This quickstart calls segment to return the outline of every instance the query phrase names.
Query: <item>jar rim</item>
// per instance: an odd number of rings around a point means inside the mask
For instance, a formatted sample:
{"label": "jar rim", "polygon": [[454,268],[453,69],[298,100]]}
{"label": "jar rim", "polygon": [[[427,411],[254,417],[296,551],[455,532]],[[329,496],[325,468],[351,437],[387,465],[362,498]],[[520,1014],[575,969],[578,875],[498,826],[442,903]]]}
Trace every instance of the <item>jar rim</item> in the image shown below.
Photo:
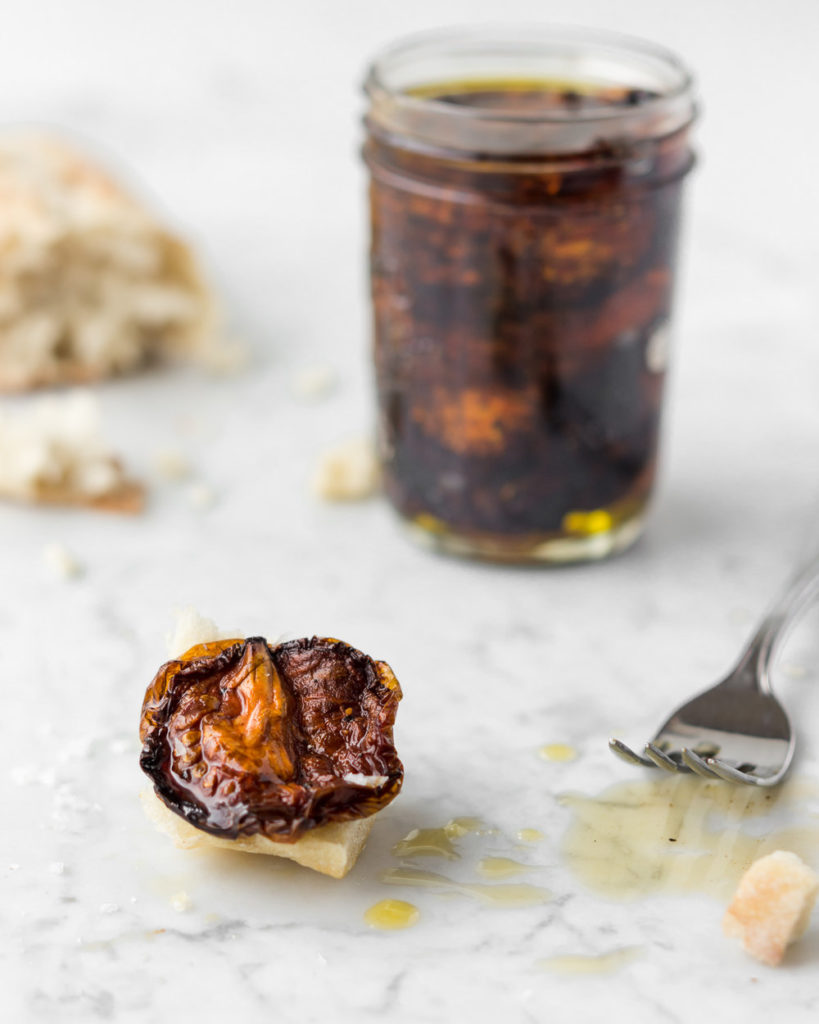
{"label": "jar rim", "polygon": [[[572,110],[561,109],[537,111],[459,104],[406,91],[410,83],[390,84],[390,65],[400,73],[402,65],[418,57],[449,56],[485,56],[491,48],[501,47],[503,55],[512,58],[523,55],[542,57],[563,51],[596,51],[618,57],[625,63],[630,56],[636,61],[651,62],[658,72],[661,68],[672,80],[662,90],[644,98],[638,106],[641,111],[687,96],[693,90],[694,78],[677,53],[657,43],[626,34],[576,26],[537,23],[516,25],[487,23],[479,26],[452,26],[404,36],[386,47],[373,59],[364,82],[364,92],[374,99],[380,95],[387,96],[410,108],[433,110],[451,120],[497,120],[526,122],[607,121],[620,119],[632,112],[615,106],[590,106],[586,109]],[[411,83],[415,88],[438,83],[422,80]],[[589,81],[578,74],[577,83]]]}
{"label": "jar rim", "polygon": [[[369,118],[386,129],[420,138],[429,134],[444,142],[449,132],[454,149],[461,149],[458,136],[468,129],[484,133],[499,128],[502,132],[541,127],[551,138],[543,143],[550,149],[563,149],[559,136],[571,127],[575,144],[579,127],[589,138],[625,135],[656,138],[690,124],[696,115],[693,75],[674,52],[658,44],[618,32],[546,23],[517,24],[489,23],[434,29],[406,36],[385,47],[371,62],[363,87],[371,103]],[[523,108],[519,105],[458,104],[430,95],[419,95],[411,90],[453,82],[557,81],[569,88],[573,85],[637,88],[646,92],[635,105],[592,103],[578,107]],[[456,72],[433,73],[436,63]],[[457,71],[472,68],[474,72],[458,75]]]}

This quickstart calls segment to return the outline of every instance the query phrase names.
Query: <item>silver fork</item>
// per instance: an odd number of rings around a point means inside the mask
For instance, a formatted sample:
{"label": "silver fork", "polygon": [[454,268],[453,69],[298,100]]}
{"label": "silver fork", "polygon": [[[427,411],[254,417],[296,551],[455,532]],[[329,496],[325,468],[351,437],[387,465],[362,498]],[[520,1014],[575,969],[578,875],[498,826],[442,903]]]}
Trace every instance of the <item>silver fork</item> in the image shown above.
{"label": "silver fork", "polygon": [[788,771],[794,755],[795,739],[787,714],[771,690],[770,673],[774,657],[798,615],[819,592],[819,560],[817,556],[793,578],[767,615],[741,655],[734,669],[721,682],[690,700],[674,711],[640,755],[616,738],[609,739],[609,746],[614,754],[632,764],[661,768],[671,772],[694,772],[706,778],[770,787],[779,783]]}

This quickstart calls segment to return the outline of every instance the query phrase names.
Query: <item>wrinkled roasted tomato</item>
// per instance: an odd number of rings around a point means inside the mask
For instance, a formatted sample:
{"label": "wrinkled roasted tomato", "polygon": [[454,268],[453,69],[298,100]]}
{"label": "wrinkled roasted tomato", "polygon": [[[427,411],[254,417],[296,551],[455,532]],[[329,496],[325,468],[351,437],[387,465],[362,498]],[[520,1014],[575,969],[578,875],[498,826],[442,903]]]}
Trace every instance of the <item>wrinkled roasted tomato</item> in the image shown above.
{"label": "wrinkled roasted tomato", "polygon": [[153,782],[157,795],[170,809],[200,829],[219,836],[233,838],[261,833],[272,840],[290,842],[318,825],[369,816],[389,803],[400,791],[404,771],[393,744],[392,730],[401,690],[388,664],[372,659],[341,641],[314,637],[271,646],[261,637],[199,644],[163,666],[147,690],[142,710],[140,766]]}

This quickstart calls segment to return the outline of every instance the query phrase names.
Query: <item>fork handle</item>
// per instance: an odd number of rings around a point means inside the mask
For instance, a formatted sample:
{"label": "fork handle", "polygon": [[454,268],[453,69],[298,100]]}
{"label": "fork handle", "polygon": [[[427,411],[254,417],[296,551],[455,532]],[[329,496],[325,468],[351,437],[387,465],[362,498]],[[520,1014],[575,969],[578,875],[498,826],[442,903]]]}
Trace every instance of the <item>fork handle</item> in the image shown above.
{"label": "fork handle", "polygon": [[800,615],[819,594],[819,556],[816,556],[794,575],[772,606],[749,642],[737,665],[737,671],[751,671],[758,690],[767,694],[771,692],[770,671],[773,660],[781,645]]}

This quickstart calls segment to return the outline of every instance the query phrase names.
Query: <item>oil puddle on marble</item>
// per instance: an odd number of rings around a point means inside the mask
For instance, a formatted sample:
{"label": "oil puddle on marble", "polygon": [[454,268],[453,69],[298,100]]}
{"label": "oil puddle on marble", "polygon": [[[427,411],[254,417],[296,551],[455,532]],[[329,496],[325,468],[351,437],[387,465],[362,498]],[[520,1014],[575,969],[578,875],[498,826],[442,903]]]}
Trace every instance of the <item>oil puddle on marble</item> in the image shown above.
{"label": "oil puddle on marble", "polygon": [[497,830],[490,828],[482,819],[473,817],[453,818],[442,827],[413,829],[393,847],[393,854],[404,859],[413,859],[419,857],[441,857],[452,860],[461,858],[454,841],[471,834],[480,835],[496,835]]}
{"label": "oil puddle on marble", "polygon": [[559,800],[573,815],[561,845],[565,864],[588,888],[605,897],[626,900],[661,892],[701,892],[724,900],[730,897],[740,877],[754,859],[778,849],[792,850],[813,866],[819,866],[819,785],[814,781],[794,779],[773,790],[706,781],[685,776],[670,776],[657,779],[616,784],[597,796],[565,794]]}
{"label": "oil puddle on marble", "polygon": [[594,975],[611,974],[640,957],[643,948],[635,946],[615,950],[607,953],[591,955],[571,954],[554,956],[537,960],[535,966],[541,970],[560,975]]}
{"label": "oil puddle on marble", "polygon": [[526,883],[499,882],[537,869],[538,865],[529,865],[505,856],[497,855],[485,855],[476,862],[475,871],[482,881],[456,879],[434,872],[421,870],[407,863],[421,858],[436,857],[451,861],[462,860],[462,842],[468,837],[477,839],[500,836],[499,831],[478,818],[461,817],[453,819],[442,827],[415,828],[392,848],[393,855],[405,862],[402,866],[388,870],[380,876],[385,884],[417,887],[435,890],[442,894],[467,896],[493,907],[516,907],[539,905],[552,899],[549,890]]}
{"label": "oil puddle on marble", "polygon": [[497,907],[518,907],[539,905],[547,902],[552,898],[552,894],[544,888],[523,883],[503,884],[464,883],[440,874],[407,867],[400,867],[387,870],[380,879],[387,884],[436,889],[445,892],[476,898],[485,904]]}
{"label": "oil puddle on marble", "polygon": [[477,873],[487,879],[503,879],[520,875],[532,871],[533,867],[510,858],[499,856],[488,856],[481,859],[477,865]]}

